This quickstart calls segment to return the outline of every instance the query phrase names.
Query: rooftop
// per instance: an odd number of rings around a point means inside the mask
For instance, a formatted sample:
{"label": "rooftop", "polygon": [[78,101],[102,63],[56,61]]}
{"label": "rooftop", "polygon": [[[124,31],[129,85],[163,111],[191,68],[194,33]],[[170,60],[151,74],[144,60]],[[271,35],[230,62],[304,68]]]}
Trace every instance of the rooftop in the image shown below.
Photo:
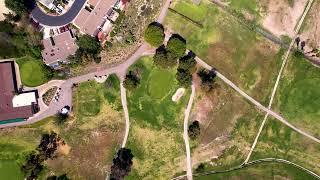
{"label": "rooftop", "polygon": [[[90,5],[82,9],[79,14],[76,18],[74,22],[75,25],[80,28],[80,31],[84,33],[88,34],[92,36],[96,36],[99,31],[99,27],[100,29],[106,21],[107,13],[112,7],[116,4],[117,0],[89,0],[88,4]],[[90,10],[90,6],[94,8]]]}
{"label": "rooftop", "polygon": [[78,48],[75,41],[77,39],[73,36],[72,31],[67,31],[52,37],[43,40],[44,49],[42,52],[42,56],[46,64],[49,65],[58,61],[65,61],[68,57],[69,56],[75,54],[75,53]]}
{"label": "rooftop", "polygon": [[0,80],[1,84],[0,89],[0,120],[7,120],[11,119],[24,118],[22,119],[28,118],[32,116],[34,112],[34,108],[33,105],[26,105],[20,104],[22,105],[18,107],[14,107],[13,102],[13,100],[14,96],[18,94],[18,91],[16,79],[15,68],[14,61],[8,61],[4,62],[0,62]]}

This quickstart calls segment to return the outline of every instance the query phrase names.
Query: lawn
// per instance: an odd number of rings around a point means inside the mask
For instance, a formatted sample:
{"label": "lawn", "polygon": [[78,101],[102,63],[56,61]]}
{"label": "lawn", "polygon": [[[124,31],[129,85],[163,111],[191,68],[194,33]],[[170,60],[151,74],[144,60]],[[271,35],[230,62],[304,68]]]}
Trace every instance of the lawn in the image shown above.
{"label": "lawn", "polygon": [[[73,104],[73,112],[67,121],[63,125],[58,125],[55,117],[50,117],[34,124],[29,125],[16,128],[9,128],[0,130],[0,158],[0,162],[11,161],[15,163],[19,166],[24,162],[26,155],[35,149],[39,143],[41,135],[44,133],[53,131],[58,133],[66,143],[66,147],[70,147],[70,151],[65,151],[59,154],[57,158],[46,161],[46,169],[43,175],[38,179],[44,179],[47,175],[67,173],[68,177],[72,179],[105,179],[107,172],[109,173],[112,160],[122,141],[124,132],[124,116],[121,108],[118,107],[119,103],[121,106],[120,96],[119,88],[119,81],[115,75],[111,75],[106,83],[101,84],[91,81],[83,83],[74,89]],[[100,106],[95,108],[94,112],[98,111],[100,112],[94,115],[87,116],[88,112],[83,112],[81,106],[88,105],[83,103],[88,96],[92,96],[93,93],[97,93],[95,97],[99,97]],[[111,94],[115,97],[111,102],[104,94]],[[21,169],[12,167],[12,171],[18,175]],[[92,93],[87,96],[77,95],[85,92]]]}
{"label": "lawn", "polygon": [[[187,39],[187,47],[193,51],[201,58],[209,64],[216,68],[247,93],[266,105],[268,104],[269,97],[282,61],[281,58],[284,52],[282,49],[249,29],[245,26],[237,22],[235,18],[218,8],[207,0],[205,0],[198,6],[198,10],[190,18],[201,16],[203,11],[207,12],[203,23],[203,28],[197,26],[181,16],[170,12],[166,18],[165,25],[172,30],[180,34]],[[197,6],[186,10],[186,1],[176,0],[172,9],[185,9],[181,12],[190,12]]]}
{"label": "lawn", "polygon": [[304,167],[318,174],[320,173],[320,153],[319,155],[320,148],[320,144],[313,141],[296,132],[284,125],[278,121],[270,118],[267,122],[262,132],[256,147],[252,155],[250,160],[255,160],[263,158],[270,158],[270,157],[283,159],[288,160],[299,165]]}
{"label": "lawn", "polygon": [[18,164],[12,160],[11,161],[7,160],[1,160],[0,163],[0,179],[5,180],[9,180],[7,179],[14,180],[20,180],[24,178],[22,173],[20,172],[20,168]]}
{"label": "lawn", "polygon": [[[128,143],[127,147],[133,151],[134,158],[132,171],[127,179],[169,179],[178,171],[184,168],[184,143],[182,138],[183,128],[183,108],[187,106],[190,90],[176,103],[171,100],[172,96],[179,87],[176,82],[174,74],[176,70],[161,70],[152,65],[152,58],[144,57],[129,69],[139,73],[140,81],[140,86],[131,92],[127,92],[128,106],[131,123]],[[164,90],[160,89],[155,83],[162,83]],[[153,91],[160,93],[156,95]]]}
{"label": "lawn", "polygon": [[320,102],[320,78],[319,69],[315,67],[305,59],[298,56],[292,55],[289,60],[286,70],[282,79],[280,82],[279,90],[276,96],[275,101],[275,106],[278,112],[281,112],[288,120],[290,122],[296,126],[320,138],[320,134],[319,131],[320,125],[318,120],[320,119],[320,104],[317,102]]}
{"label": "lawn", "polygon": [[316,178],[302,170],[295,167],[291,165],[280,163],[268,162],[264,162],[266,163],[261,163],[254,165],[246,167],[245,168],[229,172],[224,173],[220,173],[204,176],[194,177],[195,180],[213,180],[211,179],[220,180],[232,179],[243,180],[259,180],[263,179],[267,180],[272,179],[291,179],[302,180],[304,179],[315,180]]}
{"label": "lawn", "polygon": [[16,60],[17,64],[19,65],[20,73],[21,80],[23,85],[31,87],[35,87],[41,85],[45,83],[50,80],[47,77],[47,73],[48,73],[45,67],[45,65],[41,60],[37,60],[30,57],[23,57]]}

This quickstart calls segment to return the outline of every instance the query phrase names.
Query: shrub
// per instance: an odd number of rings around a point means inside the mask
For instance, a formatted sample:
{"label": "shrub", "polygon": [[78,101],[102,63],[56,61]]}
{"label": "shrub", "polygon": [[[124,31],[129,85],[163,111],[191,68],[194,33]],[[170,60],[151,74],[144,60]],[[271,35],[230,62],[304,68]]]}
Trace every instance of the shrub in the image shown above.
{"label": "shrub", "polygon": [[200,125],[198,121],[194,121],[189,127],[188,130],[188,134],[190,138],[194,140],[195,139],[199,137],[200,133]]}
{"label": "shrub", "polygon": [[215,80],[216,74],[214,70],[209,71],[205,69],[201,69],[198,73],[198,75],[201,79],[201,86],[204,90],[208,92],[209,91],[213,89],[215,82]]}
{"label": "shrub", "polygon": [[164,30],[163,26],[160,24],[156,22],[152,22],[147,28],[144,34],[144,38],[146,42],[155,47],[156,47],[160,46],[163,42],[165,37]]}
{"label": "shrub", "polygon": [[135,75],[133,71],[129,71],[129,72],[126,76],[124,81],[123,84],[124,87],[129,90],[133,90],[133,89],[137,88],[140,83],[140,79]]}

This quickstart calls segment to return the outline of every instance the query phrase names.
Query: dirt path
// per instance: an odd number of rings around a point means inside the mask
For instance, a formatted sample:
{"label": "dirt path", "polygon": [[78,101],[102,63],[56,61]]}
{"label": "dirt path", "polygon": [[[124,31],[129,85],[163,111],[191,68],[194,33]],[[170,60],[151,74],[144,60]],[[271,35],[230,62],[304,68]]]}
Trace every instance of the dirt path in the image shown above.
{"label": "dirt path", "polygon": [[192,107],[193,102],[195,95],[195,87],[196,86],[192,85],[192,91],[188,104],[186,111],[185,109],[184,126],[184,135],[183,135],[185,143],[186,151],[187,170],[187,178],[188,180],[192,180],[193,179],[192,172],[192,166],[191,157],[190,148],[188,132],[188,127],[189,117]]}
{"label": "dirt path", "polygon": [[[269,110],[272,106],[273,100],[279,85],[280,80],[287,62],[292,49],[295,43],[295,40],[297,36],[305,18],[309,11],[314,0],[310,0],[308,3],[308,4],[295,30],[294,31],[294,36],[287,51],[285,55],[279,72],[273,89],[268,107]],[[246,159],[243,163],[247,163],[248,162],[255,147],[261,134],[261,133],[270,113],[268,112],[267,112],[260,127],[257,135]],[[301,131],[304,133],[306,132]],[[288,123],[287,120],[286,123]]]}

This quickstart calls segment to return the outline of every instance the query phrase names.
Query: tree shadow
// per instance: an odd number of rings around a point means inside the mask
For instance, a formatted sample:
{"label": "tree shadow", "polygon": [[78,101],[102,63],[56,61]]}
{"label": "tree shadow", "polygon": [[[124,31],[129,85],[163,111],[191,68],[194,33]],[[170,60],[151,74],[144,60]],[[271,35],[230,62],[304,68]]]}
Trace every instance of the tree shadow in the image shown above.
{"label": "tree shadow", "polygon": [[156,26],[160,28],[164,31],[164,28],[162,24],[158,22],[153,22],[148,25],[150,26]]}
{"label": "tree shadow", "polygon": [[172,34],[170,38],[170,39],[173,38],[174,38],[178,39],[186,44],[187,43],[185,39],[181,36],[178,34]]}

